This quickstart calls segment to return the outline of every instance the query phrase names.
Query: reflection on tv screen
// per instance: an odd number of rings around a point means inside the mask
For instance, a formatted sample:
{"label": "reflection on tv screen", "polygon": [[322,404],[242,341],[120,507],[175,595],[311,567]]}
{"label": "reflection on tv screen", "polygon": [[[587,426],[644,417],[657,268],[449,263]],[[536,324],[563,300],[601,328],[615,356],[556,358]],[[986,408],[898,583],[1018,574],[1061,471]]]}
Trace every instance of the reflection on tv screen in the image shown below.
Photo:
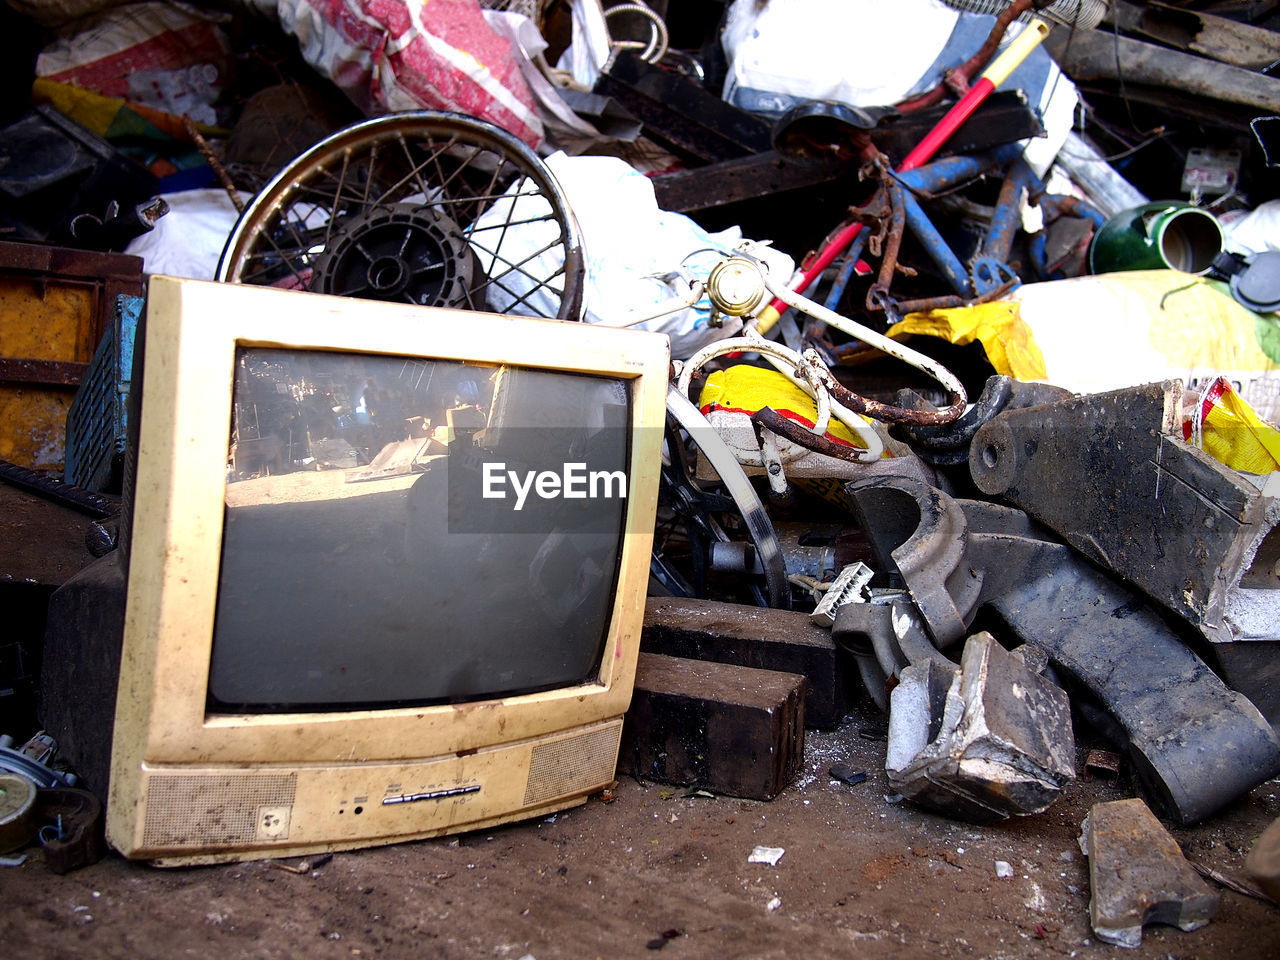
{"label": "reflection on tv screen", "polygon": [[307,711],[478,700],[593,681],[598,673],[612,607],[626,511],[629,412],[627,384],[612,378],[508,366],[496,367],[371,355],[254,348],[239,351],[227,466],[226,511],[209,689],[211,712]]}

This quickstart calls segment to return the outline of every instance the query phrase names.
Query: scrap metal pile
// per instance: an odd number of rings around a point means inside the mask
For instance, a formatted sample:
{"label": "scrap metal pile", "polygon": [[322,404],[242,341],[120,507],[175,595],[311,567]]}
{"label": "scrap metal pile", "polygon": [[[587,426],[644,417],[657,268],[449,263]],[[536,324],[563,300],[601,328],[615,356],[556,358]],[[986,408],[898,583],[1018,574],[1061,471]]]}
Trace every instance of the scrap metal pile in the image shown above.
{"label": "scrap metal pile", "polygon": [[[910,4],[624,4],[555,0],[539,3],[455,3],[483,69],[453,77],[468,52],[438,63],[444,3],[395,22],[400,51],[373,75],[345,21],[281,2],[272,14],[322,78],[339,85],[364,116],[334,111],[320,129],[285,138],[282,109],[245,110],[224,140],[215,113],[193,136],[218,178],[201,195],[227,227],[194,275],[349,296],[663,330],[674,356],[650,594],[811,612],[889,720],[886,772],[899,793],[930,809],[980,822],[1043,812],[1075,774],[1074,724],[1092,724],[1123,751],[1147,801],[1183,826],[1205,820],[1280,770],[1280,436],[1271,424],[1280,413],[1280,87],[1275,4],[915,0]],[[140,204],[122,241],[155,272],[174,271],[173,238],[184,230],[181,193],[157,216],[151,181],[117,186],[107,221]],[[79,243],[108,236],[100,217],[41,222],[30,199],[57,181],[0,165],[7,221],[34,238]],[[40,88],[54,105],[81,81],[62,46],[47,53]],[[64,121],[44,106],[20,122],[31,138]]]}

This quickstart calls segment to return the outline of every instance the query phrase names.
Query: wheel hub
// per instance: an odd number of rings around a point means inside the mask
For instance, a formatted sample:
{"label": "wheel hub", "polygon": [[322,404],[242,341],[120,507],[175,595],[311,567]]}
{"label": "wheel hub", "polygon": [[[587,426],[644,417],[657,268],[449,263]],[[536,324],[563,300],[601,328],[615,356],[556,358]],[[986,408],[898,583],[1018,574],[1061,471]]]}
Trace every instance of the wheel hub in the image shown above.
{"label": "wheel hub", "polygon": [[439,210],[410,203],[376,207],[368,212],[341,220],[327,250],[316,262],[314,289],[323,293],[429,306],[458,307],[466,304],[473,277],[473,256],[457,224]]}

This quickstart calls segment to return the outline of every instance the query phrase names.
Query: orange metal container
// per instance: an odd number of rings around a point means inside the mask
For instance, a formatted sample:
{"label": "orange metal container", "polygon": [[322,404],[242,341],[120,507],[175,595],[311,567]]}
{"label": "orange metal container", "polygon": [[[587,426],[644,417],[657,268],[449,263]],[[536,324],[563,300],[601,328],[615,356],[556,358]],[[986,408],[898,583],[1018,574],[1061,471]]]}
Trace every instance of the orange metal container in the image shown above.
{"label": "orange metal container", "polygon": [[76,250],[29,243],[0,242],[0,458],[34,470],[62,471],[65,455],[65,427],[67,412],[109,320],[116,297],[121,294],[143,295],[142,259],[132,256]]}

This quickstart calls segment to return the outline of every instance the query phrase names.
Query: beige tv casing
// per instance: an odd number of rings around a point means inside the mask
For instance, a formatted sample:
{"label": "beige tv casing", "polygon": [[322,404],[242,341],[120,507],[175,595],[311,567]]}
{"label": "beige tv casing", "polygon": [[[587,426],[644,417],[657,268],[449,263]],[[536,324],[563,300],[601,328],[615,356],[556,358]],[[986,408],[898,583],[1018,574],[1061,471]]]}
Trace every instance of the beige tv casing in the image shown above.
{"label": "beige tv casing", "polygon": [[[145,359],[128,566],[127,600],[106,820],[107,841],[124,856],[175,865],[285,856],[377,845],[481,828],[544,814],[580,803],[614,779],[623,717],[632,693],[652,544],[669,364],[668,340],[661,334],[156,276],[150,280],[145,327]],[[632,405],[629,487],[615,601],[597,682],[539,693],[451,705],[313,713],[226,715],[205,712],[223,527],[235,360],[238,346],[366,353],[598,374],[627,381]]]}

